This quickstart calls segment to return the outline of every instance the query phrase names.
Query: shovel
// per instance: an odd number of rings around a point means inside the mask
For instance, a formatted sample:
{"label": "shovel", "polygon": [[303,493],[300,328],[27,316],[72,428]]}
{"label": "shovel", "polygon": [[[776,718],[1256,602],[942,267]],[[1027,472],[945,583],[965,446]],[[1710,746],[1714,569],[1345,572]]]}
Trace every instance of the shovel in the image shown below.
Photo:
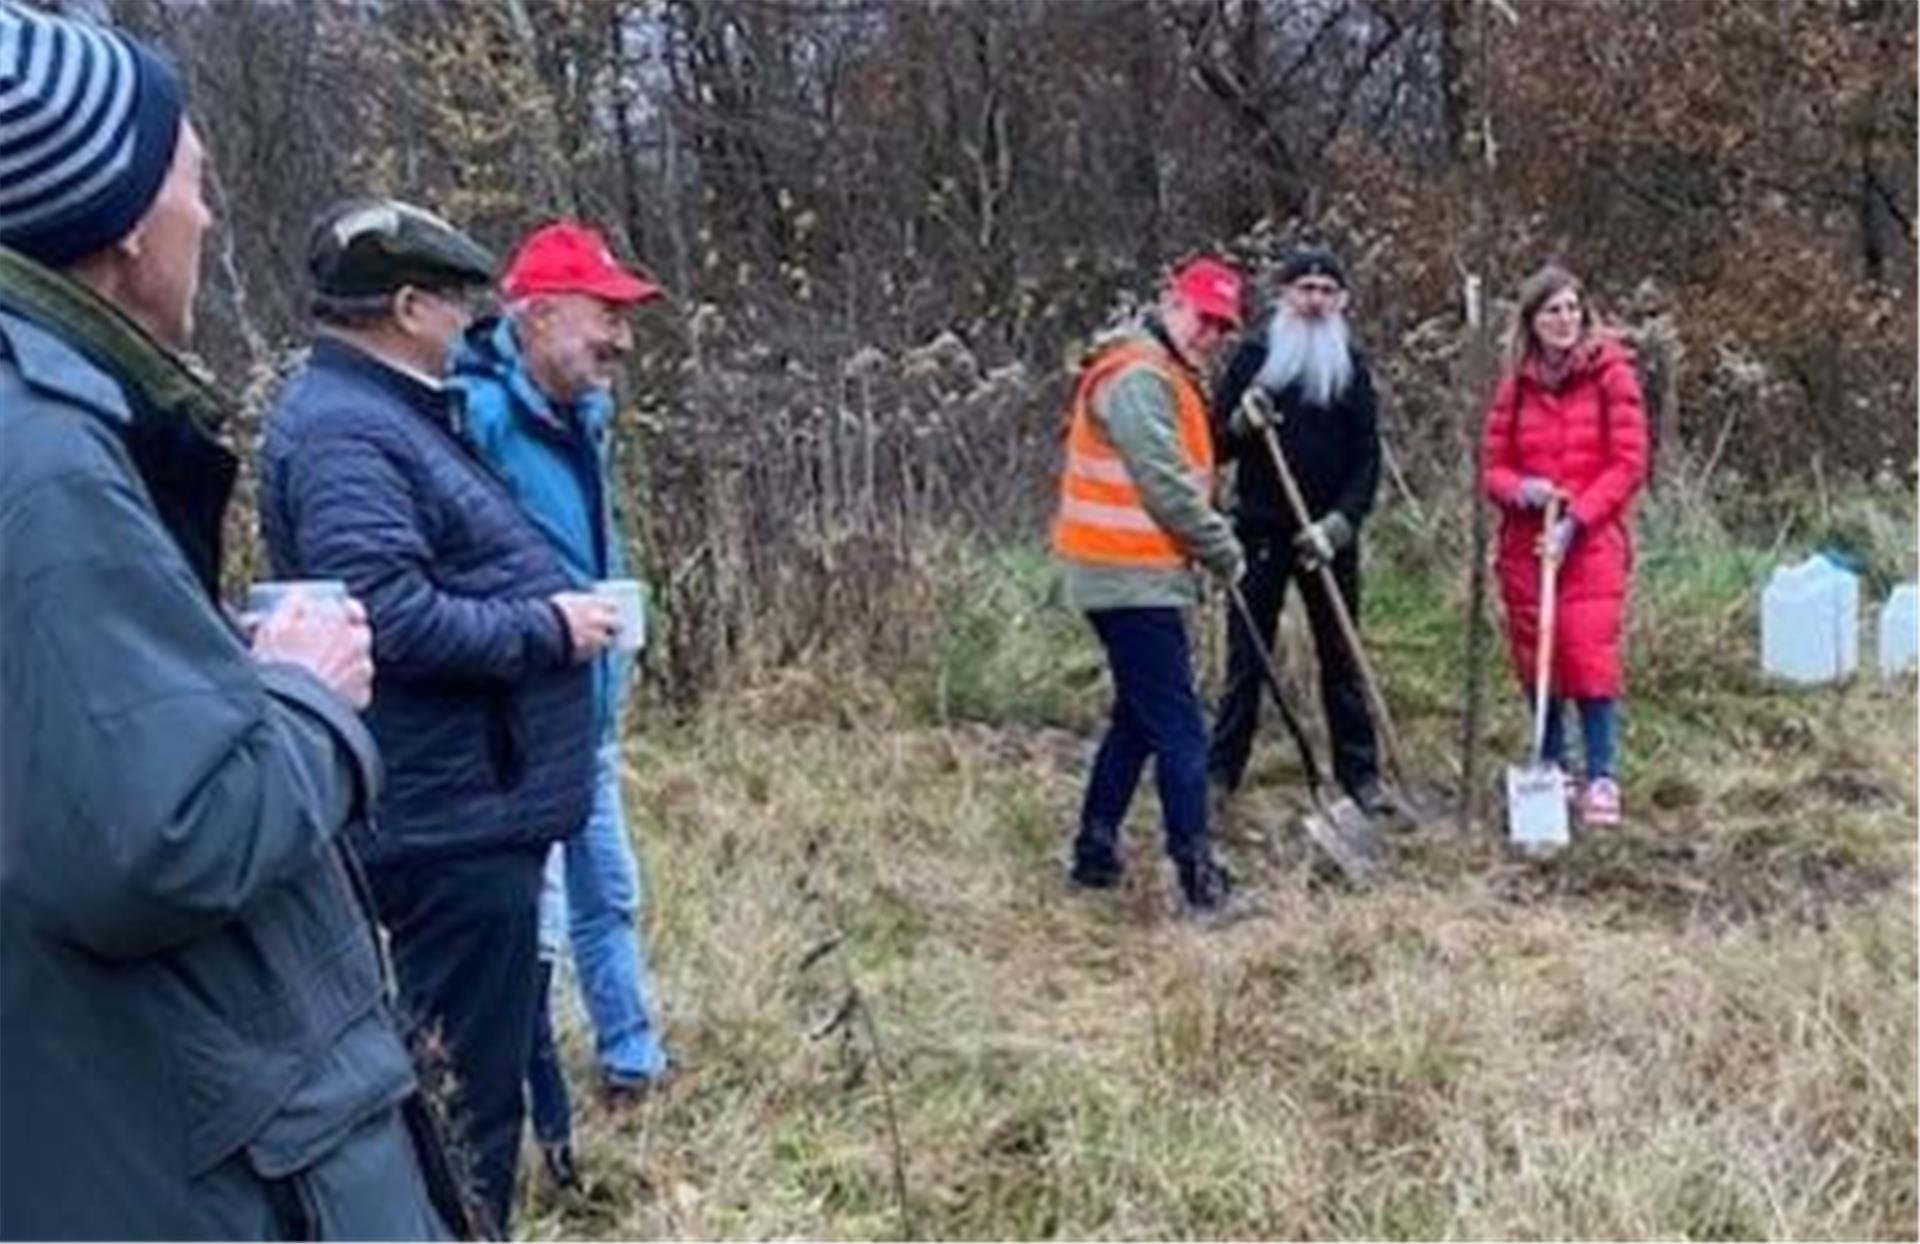
{"label": "shovel", "polygon": [[1357,887],[1365,888],[1378,878],[1387,860],[1384,845],[1364,811],[1350,798],[1342,796],[1329,802],[1324,778],[1304,728],[1291,709],[1279,673],[1238,584],[1229,584],[1227,590],[1256,655],[1265,681],[1285,725],[1299,751],[1314,810],[1301,820],[1310,841],[1331,859],[1343,876]]}
{"label": "shovel", "polygon": [[[1569,843],[1569,816],[1564,782],[1558,767],[1544,763],[1543,756],[1554,632],[1558,561],[1543,548],[1541,600],[1537,649],[1533,731],[1528,764],[1508,767],[1506,773],[1509,837],[1514,846],[1525,854],[1552,855]],[[1549,500],[1542,529],[1550,532],[1559,515],[1560,503],[1558,497]]]}
{"label": "shovel", "polygon": [[[1391,781],[1391,797],[1396,808],[1416,827],[1430,819],[1412,795],[1396,731],[1376,674],[1329,563],[1319,560],[1315,568],[1319,587],[1359,677],[1372,722],[1383,746]],[[1298,527],[1304,529],[1312,520],[1296,480],[1287,463],[1273,425],[1279,414],[1269,406],[1262,410],[1261,431],[1283,493]],[[1257,387],[1248,389],[1247,401],[1257,402],[1263,400]]]}

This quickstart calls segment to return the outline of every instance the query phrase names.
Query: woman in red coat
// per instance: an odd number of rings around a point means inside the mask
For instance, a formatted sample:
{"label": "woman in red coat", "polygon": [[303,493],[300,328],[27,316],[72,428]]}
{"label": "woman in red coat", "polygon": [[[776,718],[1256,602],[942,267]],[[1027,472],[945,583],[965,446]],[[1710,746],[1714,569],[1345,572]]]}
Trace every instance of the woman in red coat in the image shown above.
{"label": "woman in red coat", "polygon": [[[1647,473],[1647,422],[1633,358],[1625,344],[1595,330],[1576,277],[1550,264],[1524,283],[1509,351],[1511,361],[1488,416],[1482,448],[1486,492],[1502,511],[1496,562],[1512,658],[1524,685],[1531,689],[1536,672],[1542,555],[1560,560],[1544,759],[1564,768],[1563,703],[1572,698],[1579,706],[1586,759],[1586,786],[1580,801],[1581,818],[1590,826],[1618,824],[1622,799],[1615,768],[1626,607],[1634,560],[1630,507]],[[1556,498],[1561,517],[1548,528],[1544,514]]]}

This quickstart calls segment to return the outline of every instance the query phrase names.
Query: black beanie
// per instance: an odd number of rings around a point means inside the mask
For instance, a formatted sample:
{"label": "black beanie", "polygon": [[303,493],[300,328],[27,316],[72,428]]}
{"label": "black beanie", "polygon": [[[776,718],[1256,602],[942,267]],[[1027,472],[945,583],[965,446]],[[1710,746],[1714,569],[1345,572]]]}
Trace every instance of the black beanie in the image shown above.
{"label": "black beanie", "polygon": [[1297,247],[1290,253],[1279,269],[1278,279],[1281,286],[1289,285],[1304,276],[1317,275],[1328,277],[1345,289],[1347,284],[1343,268],[1335,255],[1325,247],[1308,245]]}

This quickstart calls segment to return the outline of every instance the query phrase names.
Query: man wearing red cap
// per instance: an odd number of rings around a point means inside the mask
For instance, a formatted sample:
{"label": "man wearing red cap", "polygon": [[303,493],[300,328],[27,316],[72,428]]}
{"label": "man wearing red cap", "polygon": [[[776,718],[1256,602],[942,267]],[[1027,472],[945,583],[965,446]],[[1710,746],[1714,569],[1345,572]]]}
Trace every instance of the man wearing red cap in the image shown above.
{"label": "man wearing red cap", "polygon": [[1241,322],[1242,277],[1218,258],[1201,257],[1178,268],[1153,314],[1097,344],[1083,367],[1073,398],[1052,546],[1064,565],[1068,602],[1086,613],[1107,654],[1116,692],[1109,726],[1097,753],[1082,809],[1069,876],[1071,883],[1091,890],[1116,887],[1122,875],[1120,831],[1145,762],[1153,757],[1169,853],[1190,911],[1216,911],[1225,900],[1231,878],[1213,857],[1207,826],[1206,728],[1194,683],[1190,643],[1183,611],[1199,602],[1194,563],[1229,583],[1240,578],[1244,555],[1226,519],[1212,505],[1214,453],[1201,377]]}
{"label": "man wearing red cap", "polygon": [[[455,358],[453,385],[462,398],[467,438],[508,482],[523,508],[556,548],[576,586],[629,576],[610,463],[615,406],[611,387],[632,344],[631,310],[662,295],[659,286],[620,264],[598,230],[564,220],[541,227],[521,242],[501,281],[504,314],[473,326]],[[667,1060],[650,1007],[648,968],[639,933],[640,874],[623,812],[620,779],[620,710],[631,657],[617,649],[601,656],[595,667],[598,744],[592,812],[581,830],[565,843],[565,887],[550,886],[548,902],[563,901],[578,979],[595,1034],[603,1098],[611,1105],[630,1104],[667,1070]],[[536,1129],[544,1112],[535,1098]]]}

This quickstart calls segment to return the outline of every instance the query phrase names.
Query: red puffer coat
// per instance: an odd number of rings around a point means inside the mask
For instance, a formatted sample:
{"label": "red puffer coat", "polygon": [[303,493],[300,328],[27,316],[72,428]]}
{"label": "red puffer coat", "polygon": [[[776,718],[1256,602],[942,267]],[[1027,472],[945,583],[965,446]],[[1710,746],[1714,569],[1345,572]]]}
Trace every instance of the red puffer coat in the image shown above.
{"label": "red puffer coat", "polygon": [[1524,685],[1533,686],[1540,600],[1542,512],[1519,506],[1521,480],[1538,476],[1556,485],[1572,500],[1568,511],[1580,526],[1558,577],[1552,693],[1579,698],[1614,698],[1622,692],[1625,608],[1634,560],[1630,507],[1648,471],[1648,439],[1645,409],[1631,353],[1624,344],[1604,336],[1583,342],[1566,377],[1556,389],[1548,389],[1532,359],[1502,381],[1488,418],[1482,448],[1486,492],[1502,510],[1496,562],[1513,662]]}

